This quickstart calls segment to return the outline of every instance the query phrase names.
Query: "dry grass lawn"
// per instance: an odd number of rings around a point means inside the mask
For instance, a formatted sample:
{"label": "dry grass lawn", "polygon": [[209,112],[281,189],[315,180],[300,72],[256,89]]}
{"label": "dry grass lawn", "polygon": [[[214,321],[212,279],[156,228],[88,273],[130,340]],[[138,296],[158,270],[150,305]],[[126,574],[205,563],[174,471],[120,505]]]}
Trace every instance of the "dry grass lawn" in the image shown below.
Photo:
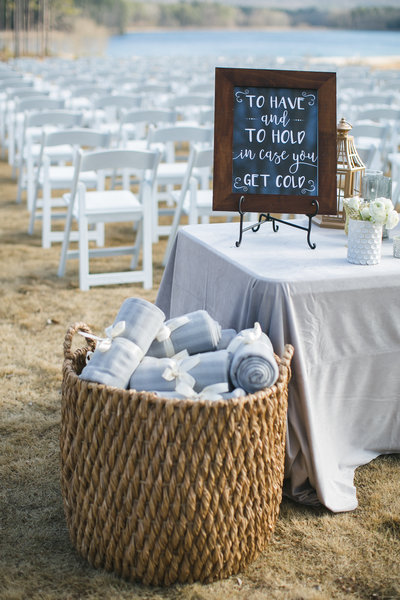
{"label": "dry grass lawn", "polygon": [[[326,510],[301,506],[284,499],[273,539],[258,559],[239,575],[208,585],[178,585],[167,588],[150,588],[125,582],[112,574],[95,570],[79,557],[69,541],[60,491],[59,437],[60,421],[60,394],[63,339],[68,326],[75,321],[85,321],[98,335],[112,322],[122,301],[129,296],[141,296],[154,302],[162,273],[161,259],[165,241],[155,247],[155,285],[152,291],[144,293],[140,285],[95,288],[85,293],[77,288],[77,263],[71,260],[64,280],[57,277],[59,244],[48,250],[41,249],[38,227],[33,237],[27,235],[28,217],[25,203],[16,205],[16,185],[6,162],[0,162],[0,274],[1,278],[0,329],[1,348],[0,449],[0,600],[123,600],[127,599],[176,600],[255,600],[400,599],[400,455],[381,457],[356,472],[359,508],[351,513],[333,514]],[[123,237],[129,234],[129,230],[115,230],[115,235]]]}

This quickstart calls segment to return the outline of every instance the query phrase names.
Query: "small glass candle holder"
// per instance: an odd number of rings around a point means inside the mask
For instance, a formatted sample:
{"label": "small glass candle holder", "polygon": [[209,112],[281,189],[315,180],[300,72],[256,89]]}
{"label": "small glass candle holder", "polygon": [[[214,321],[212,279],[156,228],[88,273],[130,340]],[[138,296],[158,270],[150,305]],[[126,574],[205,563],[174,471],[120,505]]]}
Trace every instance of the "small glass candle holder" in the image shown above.
{"label": "small glass candle holder", "polygon": [[379,197],[383,197],[389,199],[393,198],[392,197],[392,181],[391,177],[386,176],[382,175],[379,179],[378,181],[377,196]]}
{"label": "small glass candle holder", "polygon": [[361,190],[363,198],[367,201],[375,200],[378,196],[378,188],[380,180],[383,175],[383,172],[378,170],[365,170],[362,180]]}
{"label": "small glass candle holder", "polygon": [[398,235],[393,237],[393,257],[398,258],[400,258],[400,235]]}

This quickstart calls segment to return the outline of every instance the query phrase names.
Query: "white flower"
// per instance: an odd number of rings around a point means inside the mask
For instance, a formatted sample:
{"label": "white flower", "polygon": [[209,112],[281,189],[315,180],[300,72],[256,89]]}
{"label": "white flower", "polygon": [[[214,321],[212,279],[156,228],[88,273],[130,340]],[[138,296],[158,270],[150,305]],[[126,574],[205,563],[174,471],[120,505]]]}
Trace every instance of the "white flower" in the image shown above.
{"label": "white flower", "polygon": [[366,205],[361,206],[360,211],[361,220],[370,220],[371,215],[370,212],[369,204],[364,204]]}
{"label": "white flower", "polygon": [[385,205],[386,210],[387,214],[394,208],[393,204],[390,198],[386,198],[382,197],[376,199],[382,201]]}
{"label": "white flower", "polygon": [[398,225],[399,221],[399,215],[396,210],[391,210],[388,215],[387,218],[386,223],[386,227],[388,230],[392,229]]}
{"label": "white flower", "polygon": [[383,224],[385,223],[387,214],[386,213],[386,207],[384,202],[380,198],[370,202],[369,210],[371,217],[372,221],[376,223]]}
{"label": "white flower", "polygon": [[359,210],[360,206],[360,198],[359,196],[355,196],[353,197],[347,198],[346,197],[345,202],[349,209],[355,210]]}

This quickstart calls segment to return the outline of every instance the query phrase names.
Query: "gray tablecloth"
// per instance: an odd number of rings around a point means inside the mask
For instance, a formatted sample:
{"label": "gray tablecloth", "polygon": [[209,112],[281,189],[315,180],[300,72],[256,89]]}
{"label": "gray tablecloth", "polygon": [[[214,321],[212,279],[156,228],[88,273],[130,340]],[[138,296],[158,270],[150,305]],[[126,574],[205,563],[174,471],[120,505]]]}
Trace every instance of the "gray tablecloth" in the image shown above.
{"label": "gray tablecloth", "polygon": [[357,498],[353,480],[355,469],[381,454],[400,452],[400,286],[400,260],[392,258],[392,240],[383,240],[381,264],[371,266],[358,266],[347,262],[346,236],[342,230],[325,229],[313,226],[311,238],[318,246],[313,250],[307,245],[305,232],[284,225],[274,234],[270,224],[263,225],[258,233],[246,232],[239,248],[234,245],[238,237],[238,223],[185,226],[179,232],[161,283],[156,303],[169,318],[204,307],[224,328],[245,329],[258,321],[273,343],[275,351],[280,355],[286,343],[294,345],[293,376],[289,386],[288,428],[286,450],[285,493],[298,501],[309,504],[321,503],[334,512],[353,510],[357,507]]}

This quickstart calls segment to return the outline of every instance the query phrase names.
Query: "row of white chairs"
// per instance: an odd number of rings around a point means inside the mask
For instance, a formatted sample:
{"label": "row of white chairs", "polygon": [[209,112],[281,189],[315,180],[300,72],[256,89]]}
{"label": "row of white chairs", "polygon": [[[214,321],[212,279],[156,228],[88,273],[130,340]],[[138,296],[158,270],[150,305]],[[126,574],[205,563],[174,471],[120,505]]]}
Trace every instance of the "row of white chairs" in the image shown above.
{"label": "row of white chairs", "polygon": [[[196,170],[195,156],[206,146],[210,151],[213,134],[212,126],[200,126],[195,122],[177,125],[175,110],[149,110],[137,109],[121,111],[116,143],[108,120],[96,120],[97,128],[84,126],[85,110],[68,110],[52,103],[47,95],[43,95],[28,107],[25,97],[13,102],[21,108],[20,130],[12,147],[18,179],[17,202],[21,202],[25,190],[30,214],[29,233],[34,234],[36,223],[41,219],[42,245],[48,248],[52,243],[61,242],[62,246],[58,274],[64,275],[68,258],[79,258],[79,287],[84,290],[94,285],[142,281],[145,287],[152,286],[152,245],[160,233],[169,234],[165,228],[157,230],[159,196],[157,191],[160,186],[165,187],[172,217],[174,213],[174,197],[167,194],[186,182],[191,182],[191,200],[195,198],[193,180]],[[137,222],[137,227],[131,231],[137,241],[128,247],[108,249],[105,245],[105,223],[119,220]],[[129,269],[111,273],[91,273],[90,260],[95,256],[105,256],[126,253],[133,255]],[[196,182],[208,186],[209,204],[204,210],[211,212],[211,161],[206,170],[203,164],[202,178],[197,175]],[[122,187],[117,185],[115,174],[123,169]],[[53,221],[62,218],[64,226],[52,228]],[[178,163],[173,149],[180,144],[180,159]],[[105,189],[104,168],[112,183]],[[190,160],[182,152],[190,147]],[[74,219],[78,224],[77,230],[70,229]],[[71,244],[78,241],[78,249],[71,250]],[[186,211],[186,203],[182,203],[180,215]],[[136,195],[132,191],[132,185],[136,186]],[[139,249],[142,253],[139,269]]]}
{"label": "row of white chairs", "polygon": [[[29,233],[34,234],[36,222],[41,221],[42,245],[47,247],[56,242],[62,242],[59,276],[64,274],[68,257],[79,257],[80,289],[105,283],[142,281],[146,287],[151,286],[151,262],[148,249],[161,233],[168,234],[166,227],[157,229],[159,195],[156,190],[161,186],[166,188],[169,213],[174,214],[173,196],[168,196],[168,192],[191,180],[196,168],[193,161],[181,155],[186,144],[195,153],[194,142],[211,147],[213,133],[212,126],[200,126],[189,110],[190,122],[176,126],[177,114],[174,108],[152,109],[141,109],[130,94],[97,96],[95,102],[81,105],[79,110],[67,110],[64,103],[59,104],[45,92],[40,95],[35,91],[35,100],[29,104],[30,93],[6,97],[8,116],[13,115],[15,122],[7,127],[12,143],[8,139],[8,149],[13,161],[13,167],[18,174],[17,202],[21,202],[25,190],[30,214]],[[117,212],[117,219],[132,218],[133,212],[138,224],[135,246],[122,249],[113,249],[112,253],[134,252],[130,269],[121,273],[94,275],[89,270],[89,256],[110,254],[104,247],[104,223],[114,219]],[[122,167],[126,158],[135,177],[125,171],[122,180],[122,189],[107,190],[107,201],[104,180],[95,171],[102,169],[86,169],[86,157],[91,156],[93,168],[101,157],[108,160],[107,171],[114,185],[117,169],[111,169],[114,153],[118,162],[114,165]],[[183,106],[197,103],[198,107],[210,107],[208,97],[178,98]],[[153,168],[146,168],[145,177],[136,161],[151,157]],[[210,188],[211,163],[207,174],[203,173],[202,182]],[[138,271],[138,248],[142,247],[142,268]],[[88,124],[87,109],[93,107],[94,120]],[[65,227],[53,227],[53,221],[65,219]],[[71,251],[70,245],[74,240],[79,242],[79,251]],[[174,148],[180,144],[180,162],[175,159]],[[138,194],[135,201],[131,191],[133,182],[137,187]],[[78,231],[71,231],[72,220],[78,221]],[[92,242],[96,243],[96,252],[87,249]],[[72,190],[58,198],[60,190]],[[108,200],[112,201],[112,210],[107,208]],[[111,120],[109,112],[108,107],[114,109]],[[211,121],[213,116],[209,110],[207,120]],[[94,207],[101,203],[100,213]],[[161,153],[167,160],[161,163]],[[143,205],[143,212],[137,208]],[[135,210],[128,210],[130,204]],[[211,197],[208,212],[211,208]]]}
{"label": "row of white chairs", "polygon": [[[160,139],[158,135],[156,149],[110,148],[110,134],[86,128],[70,128],[43,132],[41,147],[36,170],[33,202],[30,214],[29,233],[34,235],[36,222],[41,221],[42,245],[46,247],[61,241],[62,246],[58,276],[65,275],[66,261],[70,258],[79,258],[79,283],[82,290],[97,285],[142,281],[145,287],[152,287],[152,246],[155,235],[155,220],[158,215],[158,200],[157,187],[162,184],[175,182],[170,196],[173,227],[171,231],[161,231],[169,236],[168,253],[183,214],[191,214],[190,222],[197,221],[199,213],[210,215],[212,211],[211,173],[212,165],[212,149],[208,143],[209,133],[205,128],[197,128],[201,136],[196,139],[207,140],[207,150],[204,143],[192,144],[187,162],[178,162],[179,170],[168,174],[168,163],[161,162]],[[129,247],[108,249],[105,245],[104,223],[125,221],[138,222],[138,227],[132,233],[137,241]],[[129,269],[112,273],[92,274],[90,267],[90,258],[111,255],[132,254],[132,261]],[[69,146],[75,149],[73,164],[60,165],[56,162]],[[208,198],[205,204],[203,194],[201,206],[197,206],[197,190],[204,185]],[[154,130],[170,135],[172,131],[180,133],[186,128],[172,126]],[[198,165],[197,157],[206,151],[207,160]],[[138,268],[139,249],[142,249],[142,267]],[[74,220],[79,224],[77,230],[73,231],[71,226]],[[78,242],[78,250],[71,250],[72,242]],[[181,195],[176,198],[177,187]],[[94,241],[96,249],[89,247]],[[57,220],[62,226],[54,226]],[[105,181],[106,176],[109,182],[107,187]],[[66,152],[62,158],[67,158]]]}
{"label": "row of white chairs", "polygon": [[[56,108],[70,110],[78,110],[83,112],[83,125],[111,129],[114,134],[118,135],[125,113],[134,109],[143,109],[143,98],[132,94],[119,94],[111,93],[89,96],[89,90],[79,91],[77,95],[67,99],[58,94],[50,95],[46,92],[29,87],[21,89],[7,88],[7,96],[0,101],[0,143],[2,147],[2,156],[8,149],[8,159],[15,172],[15,159],[17,146],[23,135],[23,116],[29,110],[34,110]],[[179,95],[169,98],[169,102],[159,107],[175,112],[174,120],[185,120],[189,119],[193,122],[201,124],[213,120],[213,97],[202,94]],[[154,103],[147,103],[146,108],[153,107]]]}

